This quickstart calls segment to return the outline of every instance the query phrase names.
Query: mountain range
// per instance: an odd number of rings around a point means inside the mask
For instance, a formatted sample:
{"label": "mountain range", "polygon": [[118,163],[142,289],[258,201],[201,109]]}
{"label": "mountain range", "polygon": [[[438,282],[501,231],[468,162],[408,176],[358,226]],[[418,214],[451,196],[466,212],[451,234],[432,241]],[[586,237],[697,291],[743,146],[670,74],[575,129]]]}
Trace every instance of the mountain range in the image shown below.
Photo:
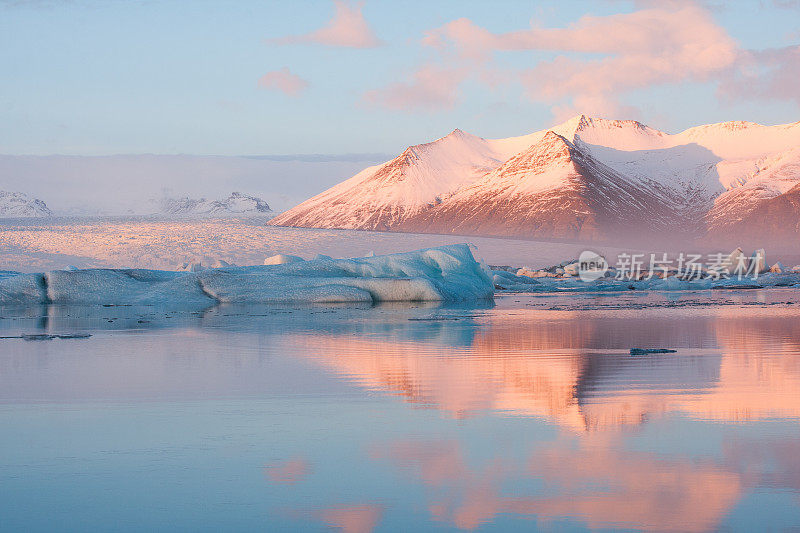
{"label": "mountain range", "polygon": [[172,216],[192,216],[215,217],[240,216],[269,215],[272,211],[267,203],[260,198],[233,191],[227,198],[216,200],[209,200],[205,198],[195,199],[187,197],[181,198],[163,198],[160,202],[160,214]]}
{"label": "mountain range", "polygon": [[44,201],[34,198],[20,192],[16,192],[0,191],[0,217],[17,218],[44,217],[50,217],[52,213]]}
{"label": "mountain range", "polygon": [[608,120],[580,115],[549,129],[506,139],[484,139],[457,129],[439,140],[410,147],[389,162],[371,167],[274,218],[270,224],[288,226],[599,241],[635,238],[649,243],[653,237],[682,243],[688,240],[706,242],[778,239],[783,244],[795,242],[800,235],[800,122],[774,126],[737,121],[694,127],[672,135],[631,120]]}

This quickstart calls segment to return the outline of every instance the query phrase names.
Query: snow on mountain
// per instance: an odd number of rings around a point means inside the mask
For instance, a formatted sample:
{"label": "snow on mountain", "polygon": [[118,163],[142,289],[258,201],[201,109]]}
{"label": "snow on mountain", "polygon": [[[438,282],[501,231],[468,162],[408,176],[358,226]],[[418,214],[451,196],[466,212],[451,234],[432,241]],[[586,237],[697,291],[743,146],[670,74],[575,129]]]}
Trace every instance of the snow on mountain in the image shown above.
{"label": "snow on mountain", "polygon": [[11,218],[22,217],[47,217],[52,215],[51,211],[42,200],[31,198],[26,194],[18,192],[14,192],[0,191],[0,217],[7,217]]}
{"label": "snow on mountain", "polygon": [[387,160],[389,156],[377,154],[255,156],[167,155],[140,154],[97,156],[52,155],[46,156],[0,154],[0,189],[11,191],[24,191],[31,196],[46,199],[51,210],[57,215],[147,215],[158,209],[157,203],[162,197],[223,198],[233,190],[244,191],[258,197],[268,199],[272,210],[283,211],[353,175],[363,168]]}
{"label": "snow on mountain", "polygon": [[267,215],[272,212],[268,204],[262,199],[237,192],[233,192],[227,198],[219,200],[208,200],[204,198],[194,199],[186,197],[182,198],[163,198],[160,203],[160,214],[175,216],[211,216],[216,217],[237,216]]}
{"label": "snow on mountain", "polygon": [[800,183],[796,184],[793,188],[782,194],[759,201],[753,207],[746,210],[743,214],[719,220],[710,228],[710,236],[716,239],[739,243],[745,245],[750,245],[768,240],[768,242],[789,243],[796,251],[798,239],[800,235]]}
{"label": "snow on mountain", "polygon": [[585,240],[603,239],[648,227],[655,231],[669,227],[675,213],[662,203],[656,194],[638,187],[636,183],[600,162],[560,135],[549,130],[540,141],[516,155],[474,183],[459,190],[439,205],[408,221],[406,225],[416,231],[434,231],[438,228],[449,227],[454,233],[511,236],[559,237]]}
{"label": "snow on mountain", "polygon": [[473,182],[490,170],[497,167],[512,154],[483,139],[457,130],[433,142],[412,146],[394,159],[383,164],[367,168],[353,177],[314,197],[292,210],[285,213],[279,225],[296,225],[326,228],[375,229],[390,229],[431,204],[439,202],[443,196]]}
{"label": "snow on mountain", "polygon": [[273,219],[273,225],[316,227],[595,239],[618,235],[623,227],[637,226],[642,231],[660,232],[665,229],[701,235],[730,220],[738,220],[764,202],[785,194],[800,181],[800,122],[768,127],[743,121],[698,126],[676,134],[667,134],[635,121],[598,119],[580,115],[552,128],[517,137],[486,140],[457,130],[438,141],[411,147],[394,160],[368,169]]}

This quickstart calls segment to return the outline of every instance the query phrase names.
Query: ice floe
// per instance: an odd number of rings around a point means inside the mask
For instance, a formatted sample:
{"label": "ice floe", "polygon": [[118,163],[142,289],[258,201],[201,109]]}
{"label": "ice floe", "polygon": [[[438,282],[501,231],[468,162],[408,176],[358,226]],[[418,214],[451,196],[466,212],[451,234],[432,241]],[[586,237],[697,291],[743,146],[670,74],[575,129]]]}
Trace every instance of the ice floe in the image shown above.
{"label": "ice floe", "polygon": [[759,288],[781,286],[800,286],[800,268],[796,267],[790,271],[779,262],[769,267],[764,249],[756,250],[749,258],[740,247],[726,255],[720,254],[720,263],[691,270],[687,267],[684,272],[673,266],[659,266],[650,271],[647,267],[635,272],[623,272],[611,267],[596,276],[586,277],[580,270],[582,263],[573,259],[567,260],[548,268],[534,270],[524,267],[517,269],[506,267],[492,271],[495,288],[502,291],[519,292],[561,292],[565,291],[604,292],[639,290],[673,291],[678,290],[733,289]]}
{"label": "ice floe", "polygon": [[492,298],[493,286],[486,269],[476,262],[468,245],[451,245],[412,252],[351,259],[337,259],[321,256],[313,260],[244,267],[203,268],[199,264],[180,272],[137,269],[102,269],[60,270],[37,274],[17,274],[0,277],[0,305],[25,305],[46,303],[86,305],[174,305],[201,307],[222,303],[361,302],[396,301],[462,301]]}
{"label": "ice floe", "polygon": [[636,290],[675,291],[718,289],[741,289],[800,285],[800,269],[789,270],[778,262],[769,268],[762,250],[749,259],[739,248],[723,261],[754,267],[747,276],[719,277],[707,269],[692,277],[670,270],[643,273],[634,279],[621,277],[612,267],[596,280],[579,275],[574,258],[543,270],[507,266],[489,267],[476,261],[468,244],[459,244],[404,253],[343,259],[320,255],[310,261],[291,255],[276,255],[264,260],[264,265],[238,267],[216,260],[207,268],[199,262],[186,263],[177,271],[134,269],[70,269],[34,274],[0,271],[0,305],[64,304],[69,305],[154,305],[187,308],[203,308],[219,304],[318,303],[408,301],[466,301],[492,298],[495,292],[607,292]]}

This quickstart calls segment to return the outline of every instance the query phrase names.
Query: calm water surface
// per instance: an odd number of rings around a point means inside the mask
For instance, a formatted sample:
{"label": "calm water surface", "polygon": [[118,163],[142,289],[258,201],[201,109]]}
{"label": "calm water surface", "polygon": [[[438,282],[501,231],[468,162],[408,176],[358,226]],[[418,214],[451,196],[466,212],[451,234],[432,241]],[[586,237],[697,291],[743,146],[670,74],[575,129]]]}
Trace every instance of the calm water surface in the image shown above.
{"label": "calm water surface", "polygon": [[[360,307],[215,308],[202,313],[127,307],[0,310],[0,335],[88,332],[90,339],[0,340],[0,525],[2,531],[177,530],[423,531],[474,530],[778,530],[800,528],[800,294],[794,289],[760,291],[618,295],[507,296],[477,307],[396,306]],[[632,347],[673,348],[678,353],[630,356]]]}

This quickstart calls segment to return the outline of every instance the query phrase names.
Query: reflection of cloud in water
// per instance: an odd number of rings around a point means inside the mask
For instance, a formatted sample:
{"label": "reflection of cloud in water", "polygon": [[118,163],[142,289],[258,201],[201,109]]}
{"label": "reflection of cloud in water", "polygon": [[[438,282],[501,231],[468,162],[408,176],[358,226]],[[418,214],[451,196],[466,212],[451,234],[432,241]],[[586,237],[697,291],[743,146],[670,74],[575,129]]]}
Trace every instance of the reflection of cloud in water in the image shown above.
{"label": "reflection of cloud in water", "polygon": [[263,472],[272,483],[293,485],[302,481],[310,473],[310,466],[306,460],[301,457],[297,457],[289,460],[266,465]]}
{"label": "reflection of cloud in water", "polygon": [[[441,321],[436,324],[437,336],[425,341],[416,340],[405,331],[406,325],[386,329],[379,335],[303,335],[294,339],[310,358],[364,388],[400,395],[407,401],[434,407],[459,418],[490,409],[513,415],[543,417],[563,426],[582,430],[634,424],[672,412],[703,419],[739,421],[777,416],[800,417],[800,327],[795,311],[772,309],[771,315],[758,317],[728,309],[719,315],[704,313],[689,317],[656,313],[616,316],[576,312],[518,311],[513,314],[494,314],[465,323]],[[678,348],[679,353],[629,356],[628,349],[637,346]],[[465,343],[442,342],[451,327],[461,340],[469,332],[472,340]]]}
{"label": "reflection of cloud in water", "polygon": [[320,515],[323,521],[328,525],[338,529],[344,533],[369,533],[375,528],[379,521],[383,512],[383,507],[373,504],[358,504],[356,505],[334,506],[320,511]]}
{"label": "reflection of cloud in water", "polygon": [[[650,453],[625,451],[616,439],[597,440],[587,439],[577,445],[569,440],[557,440],[550,447],[531,453],[527,466],[512,464],[508,458],[497,457],[478,467],[468,465],[457,441],[397,441],[374,449],[371,455],[378,460],[387,460],[407,475],[418,480],[428,488],[429,508],[432,517],[464,529],[474,529],[495,519],[502,514],[512,514],[544,520],[576,519],[593,528],[614,527],[660,530],[702,531],[714,528],[739,499],[742,489],[738,475],[712,463],[700,463],[687,459],[666,459]],[[543,488],[540,494],[524,495],[507,493],[503,486],[526,479],[540,480]]]}

